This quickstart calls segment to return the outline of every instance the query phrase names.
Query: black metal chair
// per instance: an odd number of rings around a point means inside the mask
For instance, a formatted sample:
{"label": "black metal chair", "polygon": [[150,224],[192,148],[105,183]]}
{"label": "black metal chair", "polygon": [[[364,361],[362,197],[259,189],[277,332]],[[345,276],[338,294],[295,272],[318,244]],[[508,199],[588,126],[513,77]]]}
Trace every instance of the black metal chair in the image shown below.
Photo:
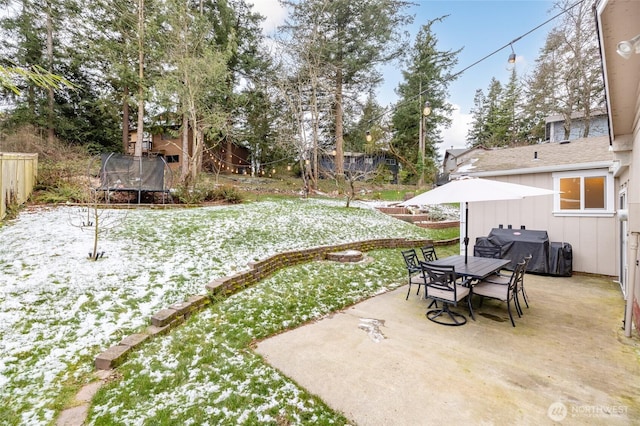
{"label": "black metal chair", "polygon": [[450,310],[450,305],[455,306],[466,297],[470,315],[475,320],[471,303],[472,288],[469,284],[470,280],[458,277],[455,271],[455,267],[451,265],[434,265],[427,262],[419,262],[424,280],[425,290],[425,297],[431,298],[435,301],[441,301],[443,306],[439,309],[434,309],[427,311],[426,315],[428,319],[439,324],[451,326],[460,326],[467,322],[466,316]]}
{"label": "black metal chair", "polygon": [[[524,266],[522,270],[521,274],[518,278],[516,285],[515,296],[516,307],[520,315],[524,314],[523,313],[519,298],[519,294],[522,294],[523,299],[527,308],[529,308],[528,302],[528,298],[525,291],[524,286],[524,277],[530,260],[532,257],[531,253],[523,258]],[[497,273],[485,278],[485,281],[497,284],[508,284],[510,277],[499,273]]]}
{"label": "black metal chair", "polygon": [[529,262],[532,258],[531,253],[523,259],[524,265],[522,273],[517,283],[516,290],[516,304],[520,314],[524,313],[523,312],[520,305],[519,294],[522,294],[526,307],[529,308],[528,297],[525,290],[524,283],[524,278]]}
{"label": "black metal chair", "polygon": [[473,287],[473,294],[482,297],[480,304],[481,307],[484,298],[489,298],[498,300],[507,303],[507,309],[513,328],[515,324],[511,310],[511,302],[513,301],[514,306],[519,317],[521,317],[521,314],[516,297],[518,283],[521,277],[524,274],[525,262],[524,260],[517,264],[511,276],[506,283],[498,283],[482,280]]}
{"label": "black metal chair", "polygon": [[484,246],[474,245],[473,255],[477,257],[494,258],[502,258],[502,248],[499,246]]}
{"label": "black metal chair", "polygon": [[433,244],[429,245],[427,245],[423,247],[421,247],[421,250],[423,255],[424,261],[429,262],[431,262],[437,260],[438,258]]}
{"label": "black metal chair", "polygon": [[421,274],[422,271],[419,264],[419,260],[415,249],[401,251],[401,252],[405,262],[408,274],[408,281],[409,287],[405,301],[407,300],[411,290],[411,285],[414,284],[418,285],[418,288],[416,294],[419,294],[420,286],[424,285],[424,280]]}

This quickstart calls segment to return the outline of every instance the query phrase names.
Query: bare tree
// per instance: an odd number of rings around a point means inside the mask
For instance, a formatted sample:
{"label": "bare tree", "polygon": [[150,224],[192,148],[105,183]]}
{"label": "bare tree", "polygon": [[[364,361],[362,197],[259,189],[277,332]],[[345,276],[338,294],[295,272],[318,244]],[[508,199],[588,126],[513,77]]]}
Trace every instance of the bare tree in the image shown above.
{"label": "bare tree", "polygon": [[589,136],[590,129],[590,118],[593,112],[604,105],[604,84],[602,80],[601,61],[590,2],[578,2],[570,4],[568,0],[562,0],[553,7],[566,11],[560,24],[551,30],[539,57],[533,74],[527,78],[527,92],[529,100],[527,111],[528,115],[540,119],[552,114],[561,114],[564,119],[565,140],[569,138],[573,116],[576,112],[583,117],[585,124],[581,137]]}
{"label": "bare tree", "polygon": [[90,260],[96,261],[104,256],[105,252],[98,249],[100,236],[105,234],[109,231],[120,225],[125,219],[126,215],[117,215],[112,211],[100,207],[96,190],[91,187],[91,202],[85,207],[76,212],[70,219],[70,224],[83,230],[90,230],[93,235],[93,245],[92,250],[87,254]]}

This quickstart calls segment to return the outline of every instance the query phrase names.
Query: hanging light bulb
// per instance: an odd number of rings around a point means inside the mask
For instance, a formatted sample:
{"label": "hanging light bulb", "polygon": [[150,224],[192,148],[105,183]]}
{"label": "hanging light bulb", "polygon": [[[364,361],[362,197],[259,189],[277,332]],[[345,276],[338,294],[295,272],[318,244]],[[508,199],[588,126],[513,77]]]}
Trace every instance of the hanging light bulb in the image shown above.
{"label": "hanging light bulb", "polygon": [[510,45],[512,52],[509,56],[508,61],[508,63],[512,64],[516,62],[516,55],[513,49],[513,47],[511,43]]}
{"label": "hanging light bulb", "polygon": [[431,112],[432,111],[430,102],[426,100],[423,109],[423,116],[429,116]]}

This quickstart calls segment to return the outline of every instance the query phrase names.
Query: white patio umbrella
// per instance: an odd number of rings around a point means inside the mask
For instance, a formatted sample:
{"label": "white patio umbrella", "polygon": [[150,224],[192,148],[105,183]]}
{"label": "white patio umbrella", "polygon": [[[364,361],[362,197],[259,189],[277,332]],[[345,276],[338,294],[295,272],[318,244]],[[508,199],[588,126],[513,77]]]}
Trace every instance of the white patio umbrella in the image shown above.
{"label": "white patio umbrella", "polygon": [[556,191],[529,186],[485,179],[466,177],[458,179],[414,197],[399,204],[400,206],[423,205],[429,205],[447,203],[465,203],[465,233],[464,237],[465,253],[465,262],[466,264],[469,240],[468,235],[468,202],[489,201],[515,200],[533,196],[552,195]]}

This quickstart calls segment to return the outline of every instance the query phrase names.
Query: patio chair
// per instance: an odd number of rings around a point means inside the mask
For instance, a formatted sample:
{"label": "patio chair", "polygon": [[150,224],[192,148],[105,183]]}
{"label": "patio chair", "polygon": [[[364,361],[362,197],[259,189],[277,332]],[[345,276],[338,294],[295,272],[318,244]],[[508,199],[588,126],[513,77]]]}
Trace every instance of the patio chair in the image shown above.
{"label": "patio chair", "polygon": [[473,255],[477,257],[494,258],[502,258],[502,248],[499,246],[484,246],[474,245]]}
{"label": "patio chair", "polygon": [[516,299],[517,284],[520,278],[520,276],[524,274],[525,262],[524,260],[517,264],[507,283],[500,283],[490,282],[486,280],[482,280],[473,287],[473,294],[482,297],[479,307],[481,307],[485,297],[486,298],[495,299],[507,303],[507,308],[513,328],[515,324],[511,310],[511,302],[513,301],[514,306],[519,317],[521,317],[520,309],[518,307]]}
{"label": "patio chair", "polygon": [[423,247],[421,247],[421,250],[423,255],[424,261],[429,262],[434,261],[438,259],[435,249],[434,245],[430,244]]}
{"label": "patio chair", "polygon": [[424,279],[422,278],[421,269],[419,264],[419,260],[415,249],[401,251],[401,252],[405,262],[408,274],[408,280],[409,288],[405,300],[407,300],[411,290],[411,285],[414,284],[419,285],[416,294],[419,294],[420,286],[424,285]]}
{"label": "patio chair", "polygon": [[470,315],[475,320],[471,303],[472,288],[469,284],[470,279],[459,278],[456,273],[454,265],[434,265],[427,262],[419,262],[424,280],[425,290],[425,296],[434,300],[442,302],[442,307],[438,309],[433,309],[426,312],[426,316],[429,320],[443,325],[454,326],[464,325],[467,321],[466,316],[450,310],[450,305],[455,306],[466,297]]}
{"label": "patio chair", "polygon": [[526,272],[529,262],[532,258],[531,253],[523,259],[525,263],[521,276],[518,281],[516,289],[516,301],[517,307],[521,315],[523,312],[521,308],[519,297],[519,294],[522,294],[523,299],[527,308],[529,308],[528,299],[525,289],[524,284],[524,276]]}
{"label": "patio chair", "polygon": [[[517,280],[515,292],[515,297],[516,307],[520,315],[524,314],[523,313],[519,298],[519,294],[521,294],[525,302],[526,307],[529,308],[528,299],[524,287],[524,276],[526,272],[529,262],[532,257],[531,253],[523,258],[524,266],[522,270],[520,275]],[[497,284],[502,284],[504,285],[509,283],[510,277],[499,273],[497,273],[485,278],[485,281]]]}

